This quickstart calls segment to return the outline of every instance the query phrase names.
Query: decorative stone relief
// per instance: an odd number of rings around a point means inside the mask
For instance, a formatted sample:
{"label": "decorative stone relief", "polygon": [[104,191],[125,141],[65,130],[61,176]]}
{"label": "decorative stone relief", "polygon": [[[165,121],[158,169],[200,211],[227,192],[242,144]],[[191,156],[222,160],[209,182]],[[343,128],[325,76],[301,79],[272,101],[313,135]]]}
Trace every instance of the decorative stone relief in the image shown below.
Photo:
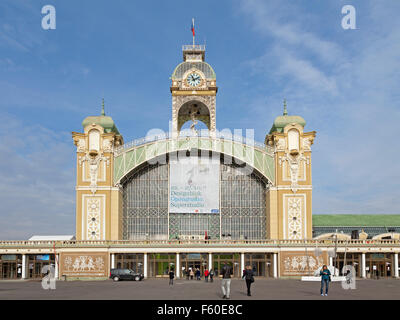
{"label": "decorative stone relief", "polygon": [[111,140],[105,139],[103,139],[103,151],[106,152],[112,152],[112,144]]}
{"label": "decorative stone relief", "polygon": [[312,142],[311,142],[310,138],[303,138],[303,146],[304,150],[309,151],[311,150],[311,146]]}
{"label": "decorative stone relief", "polygon": [[288,235],[288,239],[303,239],[304,235],[303,234],[303,198],[297,197],[291,197],[293,198],[288,198],[287,203],[287,215]]}
{"label": "decorative stone relief", "polygon": [[60,262],[60,273],[64,275],[75,276],[101,277],[108,276],[108,253],[94,253],[90,252],[78,253],[67,253],[61,253]]}
{"label": "decorative stone relief", "polygon": [[186,54],[186,61],[202,61],[202,54]]}
{"label": "decorative stone relief", "polygon": [[287,161],[289,166],[291,183],[291,190],[295,193],[296,193],[299,186],[298,184],[299,170],[300,162],[303,161],[308,165],[310,164],[310,158],[309,156],[305,157],[305,156],[301,154],[299,155],[291,155],[288,153],[286,153],[285,156],[280,156],[279,159],[279,164],[281,168],[284,161]]}
{"label": "decorative stone relief", "polygon": [[90,240],[100,240],[100,199],[92,198],[87,201],[87,234],[87,239]]}
{"label": "decorative stone relief", "polygon": [[85,152],[86,148],[86,143],[84,138],[80,139],[79,139],[77,143],[77,152]]}
{"label": "decorative stone relief", "polygon": [[79,157],[78,162],[79,162],[79,166],[82,167],[83,162],[87,162],[88,163],[90,179],[91,183],[90,184],[91,191],[93,194],[96,193],[97,189],[97,182],[99,165],[101,161],[105,161],[105,162],[108,168],[110,163],[110,158],[107,156],[106,158],[102,153],[94,157],[90,156],[87,152],[84,156]]}
{"label": "decorative stone relief", "polygon": [[281,275],[285,276],[302,275],[312,274],[326,263],[321,256],[317,257],[310,253],[301,252],[299,253],[286,253],[282,254],[282,260]]}
{"label": "decorative stone relief", "polygon": [[276,151],[284,151],[286,146],[285,141],[285,139],[279,139],[277,142],[276,147]]}

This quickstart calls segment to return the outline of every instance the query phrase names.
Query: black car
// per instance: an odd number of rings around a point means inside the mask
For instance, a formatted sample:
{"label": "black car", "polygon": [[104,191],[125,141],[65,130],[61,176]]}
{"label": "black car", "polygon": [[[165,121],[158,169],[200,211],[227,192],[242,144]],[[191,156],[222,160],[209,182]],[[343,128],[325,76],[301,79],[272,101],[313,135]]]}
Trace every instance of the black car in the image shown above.
{"label": "black car", "polygon": [[110,279],[112,279],[115,281],[126,280],[130,280],[139,281],[143,280],[144,276],[143,274],[139,273],[136,272],[130,269],[111,269],[110,274]]}

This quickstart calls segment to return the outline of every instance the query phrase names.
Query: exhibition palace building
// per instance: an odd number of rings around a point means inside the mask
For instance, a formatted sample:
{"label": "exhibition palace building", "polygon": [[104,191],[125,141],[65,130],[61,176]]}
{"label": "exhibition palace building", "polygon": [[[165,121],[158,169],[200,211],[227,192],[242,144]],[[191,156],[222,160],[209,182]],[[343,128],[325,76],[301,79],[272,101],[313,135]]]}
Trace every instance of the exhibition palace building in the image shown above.
{"label": "exhibition palace building", "polygon": [[[178,278],[191,268],[220,270],[224,261],[233,266],[234,277],[240,277],[245,265],[251,265],[256,276],[273,278],[311,276],[324,264],[337,267],[340,272],[345,265],[353,265],[357,277],[399,277],[400,223],[396,216],[388,223],[381,223],[377,214],[373,223],[363,216],[353,224],[341,218],[319,215],[316,221],[312,214],[312,148],[317,132],[305,130],[306,121],[300,116],[289,115],[285,100],[282,115],[276,117],[263,142],[256,142],[250,131],[246,136],[233,134],[226,130],[218,131],[216,127],[216,97],[218,91],[216,73],[205,60],[205,45],[183,45],[183,62],[177,65],[171,76],[172,120],[168,134],[154,129],[154,134],[126,143],[111,117],[104,114],[104,101],[100,116],[89,116],[82,121],[83,131],[71,133],[76,150],[76,235],[68,237],[37,237],[24,241],[0,241],[0,279],[21,279],[40,278],[42,267],[49,264],[54,265],[57,279],[81,279],[108,278],[111,268],[129,268],[142,273],[146,277],[164,277],[172,267]],[[207,129],[199,130],[200,121]]]}

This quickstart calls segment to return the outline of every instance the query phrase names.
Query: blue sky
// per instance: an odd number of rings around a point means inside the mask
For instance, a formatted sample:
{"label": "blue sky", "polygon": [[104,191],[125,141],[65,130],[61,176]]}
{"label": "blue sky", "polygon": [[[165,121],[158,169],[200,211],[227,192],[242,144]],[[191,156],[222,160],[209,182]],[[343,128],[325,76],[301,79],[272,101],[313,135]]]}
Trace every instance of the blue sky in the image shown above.
{"label": "blue sky", "polygon": [[[103,95],[106,102],[106,113],[113,117],[126,142],[144,135],[152,128],[167,130],[171,115],[170,76],[174,68],[182,59],[181,44],[191,44],[190,18],[195,17],[197,41],[207,45],[206,60],[215,68],[219,90],[217,100],[217,129],[254,129],[256,140],[263,141],[277,115],[282,114],[282,99],[287,98],[289,114],[302,115],[307,120],[306,131],[317,131],[313,152],[313,213],[400,213],[400,177],[398,131],[400,120],[399,99],[400,77],[400,2],[392,0],[372,1],[311,0],[285,1],[240,0],[234,1],[75,1],[1,0],[0,5],[0,220],[0,239],[24,239],[33,234],[73,234],[75,227],[75,151],[70,131],[82,131],[81,122],[86,116],[99,114]],[[41,28],[41,8],[48,3],[56,7],[57,29],[46,31]],[[342,5],[351,4],[356,8],[357,30],[345,30],[341,27]]]}

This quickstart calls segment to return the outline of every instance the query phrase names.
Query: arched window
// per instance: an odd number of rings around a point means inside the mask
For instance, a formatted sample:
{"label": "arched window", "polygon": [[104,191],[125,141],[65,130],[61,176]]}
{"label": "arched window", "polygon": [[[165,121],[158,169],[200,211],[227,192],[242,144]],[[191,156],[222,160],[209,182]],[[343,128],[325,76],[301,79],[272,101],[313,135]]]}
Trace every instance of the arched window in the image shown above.
{"label": "arched window", "polygon": [[221,159],[220,168],[220,214],[186,213],[168,213],[169,173],[169,163],[165,164],[145,165],[131,173],[123,183],[123,239],[127,240],[140,239],[168,239],[168,233],[171,239],[182,238],[186,236],[194,236],[204,238],[206,232],[213,239],[266,239],[266,182],[255,172],[245,176],[239,165],[235,164],[224,164]]}

